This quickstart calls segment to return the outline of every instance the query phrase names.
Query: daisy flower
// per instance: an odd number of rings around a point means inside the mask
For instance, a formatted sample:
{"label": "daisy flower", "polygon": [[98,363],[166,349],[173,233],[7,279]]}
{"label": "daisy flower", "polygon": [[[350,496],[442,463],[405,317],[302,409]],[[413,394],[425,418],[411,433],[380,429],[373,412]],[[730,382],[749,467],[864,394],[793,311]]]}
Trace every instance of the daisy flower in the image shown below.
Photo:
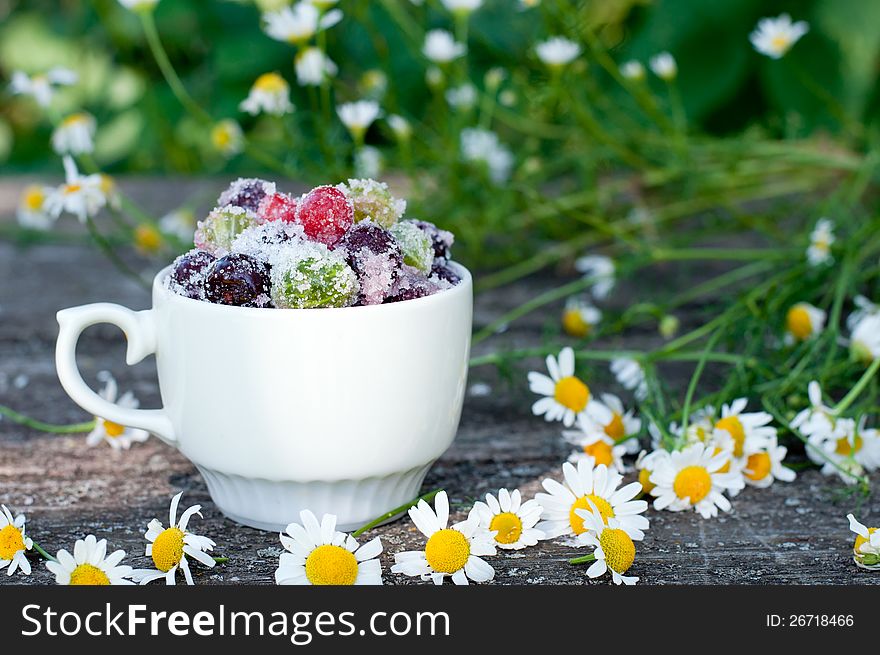
{"label": "daisy flower", "polygon": [[303,44],[318,32],[329,28],[338,23],[343,17],[342,12],[338,9],[323,13],[311,3],[306,0],[302,0],[291,6],[286,6],[276,11],[263,13],[263,29],[270,38],[295,45]]}
{"label": "daisy flower", "polygon": [[435,63],[443,64],[454,60],[466,54],[466,46],[455,41],[453,36],[450,32],[440,29],[433,29],[426,34],[422,52],[426,58]]}
{"label": "daisy flower", "polygon": [[717,432],[725,432],[733,441],[733,455],[738,458],[754,453],[768,446],[771,440],[777,437],[777,431],[775,427],[768,425],[773,419],[769,413],[763,412],[744,412],[748,402],[746,398],[738,398],[728,405],[723,405],[721,418],[715,423],[713,436],[718,437]]}
{"label": "daisy flower", "polygon": [[149,11],[153,10],[160,0],[119,0],[119,4],[123,7],[132,11],[138,12],[141,11]]}
{"label": "daisy flower", "polygon": [[355,141],[360,142],[370,125],[380,116],[381,112],[377,102],[373,100],[360,100],[360,101],[342,104],[337,107],[337,113],[341,121],[350,132]]}
{"label": "daisy flower", "polygon": [[513,154],[506,146],[501,143],[498,137],[494,132],[480,128],[467,128],[462,130],[460,137],[460,146],[462,158],[466,161],[484,164],[488,170],[489,178],[496,184],[502,184],[509,179],[514,162]]}
{"label": "daisy flower", "polygon": [[809,31],[809,25],[804,21],[793,22],[788,14],[784,13],[776,18],[762,18],[758,23],[754,31],[750,34],[749,38],[756,51],[773,59],[778,59],[785,55],[796,42]]}
{"label": "daisy flower", "polygon": [[668,52],[661,52],[651,57],[649,61],[649,66],[654,74],[665,81],[670,81],[676,78],[678,72],[677,63],[674,57]]}
{"label": "daisy flower", "polygon": [[728,462],[728,457],[724,452],[715,454],[714,447],[694,444],[680,451],[673,452],[666,458],[659,459],[649,479],[655,485],[650,492],[655,498],[653,507],[657,510],[668,509],[672,511],[680,511],[693,508],[704,518],[716,517],[719,508],[727,513],[731,507],[730,502],[722,493],[726,490],[739,490],[743,488],[742,476],[734,473],[721,473],[720,469]]}
{"label": "daisy flower", "polygon": [[225,157],[230,158],[242,152],[244,148],[244,134],[239,124],[235,121],[231,119],[224,119],[214,124],[211,129],[210,134],[210,139],[213,147]]}
{"label": "daisy flower", "polygon": [[194,515],[202,516],[200,512],[201,505],[193,505],[182,513],[179,522],[177,518],[177,510],[183,491],[172,497],[169,514],[169,528],[163,528],[162,524],[156,519],[151,520],[144,536],[150,543],[146,546],[145,555],[152,558],[156,570],[143,570],[135,573],[141,585],[164,577],[167,585],[176,585],[175,575],[178,569],[182,570],[188,585],[194,585],[187,557],[193,558],[208,568],[213,568],[216,562],[207,552],[213,549],[216,544],[209,538],[197,535],[187,530],[190,518]]}
{"label": "daisy flower", "polygon": [[427,539],[424,551],[408,551],[395,554],[395,563],[392,568],[392,572],[420,578],[424,581],[430,580],[441,586],[445,577],[450,577],[456,585],[467,585],[469,580],[476,582],[485,582],[494,578],[494,569],[480,557],[496,555],[495,534],[481,527],[477,514],[470,514],[467,519],[448,528],[449,510],[448,498],[445,491],[440,491],[434,499],[435,509],[422,499],[417,506],[409,509],[409,517]]}
{"label": "daisy flower", "polygon": [[5,505],[0,505],[0,556],[0,570],[6,568],[7,575],[11,576],[19,569],[26,575],[30,575],[31,567],[26,557],[27,551],[32,549],[33,541],[25,535],[26,530],[25,526],[26,518],[22,513],[14,517]]}
{"label": "daisy flower", "polygon": [[336,76],[338,69],[337,65],[319,48],[312,46],[301,49],[295,57],[294,64],[298,84],[302,86],[319,86],[324,83],[326,79]]}
{"label": "daisy flower", "polygon": [[616,269],[614,262],[611,258],[601,255],[589,255],[578,258],[575,262],[575,269],[582,274],[584,278],[589,278],[593,280],[591,292],[596,300],[604,300],[609,296],[615,285],[616,279],[615,273]]}
{"label": "daisy flower", "polygon": [[13,95],[27,95],[33,97],[40,107],[48,107],[54,94],[56,87],[74,85],[78,79],[78,74],[69,69],[56,67],[43,74],[29,76],[21,71],[14,71],[11,79],[10,90]]}
{"label": "daisy flower", "polygon": [[581,416],[582,429],[586,432],[598,432],[618,443],[623,444],[627,453],[634,454],[638,449],[638,442],[635,438],[641,430],[641,420],[635,416],[633,410],[627,411],[619,397],[613,394],[603,393],[597,401],[589,403],[585,411]]}
{"label": "daisy flower", "polygon": [[381,566],[378,557],[382,551],[382,544],[378,537],[360,546],[355,538],[336,530],[337,516],[325,513],[320,522],[310,510],[303,510],[300,514],[301,524],[291,522],[280,536],[281,543],[288,552],[281,554],[278,568],[275,573],[276,583],[280,585],[382,585]]}
{"label": "daisy flower", "polygon": [[580,55],[581,49],[578,44],[562,37],[554,37],[546,41],[537,44],[535,48],[538,57],[542,63],[554,69],[559,69],[568,64]]}
{"label": "daisy flower", "polygon": [[290,88],[286,80],[277,73],[271,72],[260,75],[252,86],[246,99],[240,103],[239,108],[243,111],[253,115],[264,113],[275,116],[285,115],[294,111],[294,107],[289,98]]}
{"label": "daisy flower", "polygon": [[811,266],[817,266],[834,262],[831,252],[831,247],[835,240],[834,231],[834,224],[830,219],[824,218],[820,218],[817,222],[810,236],[810,244],[807,249],[806,254],[808,262]]}
{"label": "daisy flower", "polygon": [[648,394],[648,387],[644,369],[636,360],[629,358],[617,358],[610,361],[610,371],[621,386],[628,390],[632,391],[637,400],[644,400]]}
{"label": "daisy flower", "polygon": [[582,298],[576,297],[571,297],[567,299],[561,320],[564,331],[571,336],[579,338],[584,338],[592,331],[593,327],[599,323],[602,315],[600,311]]}
{"label": "daisy flower", "polygon": [[567,430],[562,433],[563,439],[570,444],[577,447],[568,458],[568,462],[577,463],[583,460],[587,460],[590,466],[604,465],[612,469],[622,472],[626,469],[622,459],[626,452],[626,446],[615,444],[613,439],[600,432],[592,431],[588,432],[580,429],[578,430]]}
{"label": "daisy flower", "polygon": [[873,302],[863,295],[858,295],[853,298],[853,302],[856,307],[854,311],[850,313],[846,320],[847,327],[851,333],[859,323],[866,317],[874,315],[880,315],[880,305]]}
{"label": "daisy flower", "polygon": [[745,484],[760,488],[767,488],[776,480],[790,482],[794,480],[796,476],[795,471],[782,465],[787,452],[786,447],[778,445],[775,436],[765,449],[749,455],[742,468],[742,473]]}
{"label": "daisy flower", "polygon": [[851,333],[850,346],[850,351],[855,359],[865,363],[869,363],[880,357],[880,314],[873,314],[867,316],[857,323]]}
{"label": "daisy flower", "polygon": [[[144,430],[127,427],[100,417],[95,416],[95,427],[88,435],[86,441],[88,446],[93,447],[103,442],[107,443],[115,450],[128,450],[132,444],[146,441],[150,434]],[[134,396],[132,392],[128,391],[117,400],[118,389],[116,381],[108,371],[100,371],[97,379],[104,381],[105,385],[99,394],[102,398],[123,408],[135,409],[139,407],[139,402]]]}
{"label": "daisy flower", "polygon": [[482,5],[482,0],[441,0],[444,7],[451,13],[466,16],[480,8]]}
{"label": "daisy flower", "polygon": [[48,230],[54,222],[54,218],[47,210],[45,206],[46,200],[55,190],[51,187],[32,184],[25,187],[20,196],[17,208],[17,222],[23,227],[36,230]]}
{"label": "daisy flower", "polygon": [[799,302],[790,307],[786,315],[786,334],[784,340],[785,345],[791,345],[799,341],[805,341],[816,336],[822,332],[827,316],[825,311],[805,302]]}
{"label": "daisy flower", "polygon": [[807,437],[817,434],[824,436],[829,435],[834,431],[835,421],[832,408],[824,404],[822,391],[819,383],[815,380],[808,383],[808,395],[810,406],[800,411],[790,423],[790,427]]}
{"label": "daisy flower", "polygon": [[478,516],[480,527],[493,533],[496,547],[501,549],[516,550],[535,545],[546,536],[543,532],[535,528],[543,510],[540,504],[534,499],[522,503],[520,491],[516,488],[512,492],[502,487],[498,492],[497,498],[490,493],[486,493],[486,502],[477,501],[469,513]]}
{"label": "daisy flower", "polygon": [[626,79],[634,81],[641,81],[645,79],[646,74],[644,66],[638,61],[634,60],[630,60],[620,65],[619,70],[620,74]]}
{"label": "daisy flower", "polygon": [[688,418],[688,424],[684,431],[685,440],[688,444],[695,443],[708,443],[712,441],[715,434],[715,424],[717,420],[715,407],[711,405],[707,405],[692,412]]}
{"label": "daisy flower", "polygon": [[464,110],[470,109],[476,104],[477,98],[477,91],[475,86],[469,83],[465,83],[455,87],[451,88],[447,90],[444,96],[448,104],[455,109]]}
{"label": "daisy flower", "polygon": [[[853,460],[866,470],[873,471],[880,466],[880,435],[876,429],[869,429],[865,427],[867,417],[863,414],[858,422],[850,418],[840,418],[836,420],[834,433],[821,441],[822,447],[830,459],[838,463],[845,459]],[[824,463],[824,467],[833,467],[826,459]],[[827,471],[823,467],[823,473],[829,474],[833,471]]]}
{"label": "daisy flower", "polygon": [[64,211],[76,215],[81,222],[85,222],[87,218],[95,215],[103,207],[107,204],[107,197],[102,190],[103,183],[100,175],[90,175],[84,176],[79,173],[73,159],[69,156],[64,156],[63,161],[66,181],[52,192],[45,200],[45,207],[48,213],[56,218]]}
{"label": "daisy flower", "polygon": [[634,542],[626,530],[622,528],[618,520],[613,518],[606,521],[601,512],[591,500],[588,509],[577,509],[576,512],[588,527],[587,531],[578,536],[578,543],[594,548],[593,556],[596,560],[587,570],[588,577],[593,578],[600,577],[610,570],[614,584],[634,585],[638,581],[638,577],[624,575],[631,567],[635,560],[636,550]]}
{"label": "daisy flower", "polygon": [[880,531],[876,528],[869,528],[857,521],[853,514],[848,514],[847,519],[849,520],[850,530],[857,535],[853,547],[853,559],[857,566],[870,570],[880,570]]}
{"label": "daisy flower", "polygon": [[638,472],[638,481],[641,486],[641,490],[643,494],[649,494],[655,485],[650,478],[657,464],[660,460],[669,458],[669,452],[663,449],[656,449],[649,453],[643,449],[639,454],[635,463],[635,467]]}
{"label": "daisy flower", "polygon": [[46,561],[46,568],[55,575],[56,583],[60,585],[82,585],[97,586],[120,585],[133,585],[131,578],[134,573],[131,566],[119,564],[125,557],[124,550],[117,550],[107,556],[107,539],[96,540],[95,536],[90,534],[83,539],[75,541],[73,556],[65,549],[60,550],[56,557],[57,561]]}
{"label": "daisy flower", "polygon": [[396,114],[387,115],[387,122],[392,131],[397,139],[401,141],[407,141],[412,135],[413,129],[408,120],[401,116]]}
{"label": "daisy flower", "polygon": [[532,411],[535,416],[544,416],[546,421],[561,420],[566,427],[571,427],[575,422],[575,417],[586,409],[590,401],[591,395],[588,386],[574,375],[575,359],[573,350],[568,346],[560,351],[558,359],[549,354],[545,360],[549,375],[533,371],[528,373],[529,388],[532,392],[545,396],[533,404]]}
{"label": "daisy flower", "polygon": [[55,152],[60,155],[78,155],[91,153],[94,149],[94,138],[96,130],[96,122],[93,116],[85,112],[79,112],[66,117],[55,129],[51,137],[51,143]]}
{"label": "daisy flower", "polygon": [[633,500],[641,491],[641,486],[637,481],[618,488],[623,479],[622,475],[604,465],[593,467],[590,462],[581,459],[576,467],[567,461],[562,467],[564,481],[560,483],[550,477],[541,482],[547,493],[536,494],[536,501],[543,507],[542,521],[535,526],[546,534],[546,538],[551,539],[565,535],[576,536],[589,529],[575,510],[588,509],[590,501],[596,506],[605,519],[615,518],[634,540],[641,540],[649,526],[649,520],[641,515],[647,508],[647,502],[643,500]]}

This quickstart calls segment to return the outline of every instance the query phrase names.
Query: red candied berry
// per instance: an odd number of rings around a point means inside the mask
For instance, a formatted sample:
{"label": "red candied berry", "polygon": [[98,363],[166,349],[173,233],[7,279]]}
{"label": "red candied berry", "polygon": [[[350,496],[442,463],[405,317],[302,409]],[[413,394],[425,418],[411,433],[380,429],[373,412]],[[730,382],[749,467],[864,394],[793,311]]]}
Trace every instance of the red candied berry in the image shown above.
{"label": "red candied berry", "polygon": [[297,200],[286,194],[282,193],[276,193],[265,197],[260,206],[259,214],[265,222],[280,221],[291,223],[295,222],[296,218]]}
{"label": "red candied berry", "polygon": [[320,186],[313,189],[301,199],[296,209],[296,221],[301,224],[307,237],[313,240],[321,242],[328,246],[332,246],[339,241],[352,225],[354,218],[354,208],[351,202],[343,192],[332,186]]}

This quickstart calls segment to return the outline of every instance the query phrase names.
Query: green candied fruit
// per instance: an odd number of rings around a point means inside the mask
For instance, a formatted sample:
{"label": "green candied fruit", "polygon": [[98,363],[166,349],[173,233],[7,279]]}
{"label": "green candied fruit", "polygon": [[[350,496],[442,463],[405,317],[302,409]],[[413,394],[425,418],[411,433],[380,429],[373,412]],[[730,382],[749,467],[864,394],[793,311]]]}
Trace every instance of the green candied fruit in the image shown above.
{"label": "green candied fruit", "polygon": [[194,236],[195,247],[209,252],[217,256],[221,256],[229,252],[236,237],[246,229],[256,225],[258,221],[256,216],[244,208],[232,206],[213,209],[206,218],[198,223]]}
{"label": "green candied fruit", "polygon": [[351,200],[354,207],[354,222],[370,219],[387,229],[396,223],[402,216],[406,209],[406,201],[394,197],[390,192],[387,184],[371,179],[349,179],[347,184],[341,184],[337,187]]}
{"label": "green candied fruit", "polygon": [[344,307],[350,305],[356,300],[359,289],[357,278],[353,270],[341,258],[311,254],[303,258],[273,265],[271,294],[274,305],[278,308],[297,308]]}
{"label": "green candied fruit", "polygon": [[407,222],[402,222],[391,226],[390,231],[399,244],[404,257],[404,263],[426,273],[430,271],[433,263],[434,253],[432,242],[429,236],[413,223]]}

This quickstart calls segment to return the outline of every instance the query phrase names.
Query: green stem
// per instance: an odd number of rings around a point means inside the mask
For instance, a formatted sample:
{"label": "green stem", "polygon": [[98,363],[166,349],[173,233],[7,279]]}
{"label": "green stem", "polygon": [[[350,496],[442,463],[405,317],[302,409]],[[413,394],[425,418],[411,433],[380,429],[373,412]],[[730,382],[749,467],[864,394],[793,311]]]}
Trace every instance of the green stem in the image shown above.
{"label": "green stem", "polygon": [[874,360],[845,397],[832,409],[832,413],[837,416],[841,415],[857,398],[862,392],[880,368],[880,358]]}
{"label": "green stem", "polygon": [[40,546],[36,542],[32,542],[32,546],[35,551],[44,558],[49,561],[57,562],[57,559],[46,551]]}
{"label": "green stem", "polygon": [[584,564],[592,562],[596,560],[595,554],[586,555],[570,559],[568,563],[574,565]]}
{"label": "green stem", "polygon": [[228,557],[224,557],[220,556],[222,557],[213,557],[212,559],[218,564],[224,564],[229,562],[229,558]]}
{"label": "green stem", "polygon": [[[672,353],[661,355],[639,351],[616,350],[611,351],[581,350],[575,352],[575,359],[589,361],[609,361],[620,358],[630,358],[640,360],[686,362],[699,362],[703,357],[708,362],[716,362],[732,364],[742,364],[748,366],[754,366],[757,362],[752,358],[748,358],[732,353],[721,352],[706,353],[702,351],[692,351]],[[563,345],[551,345],[549,346],[514,350],[504,353],[493,353],[472,358],[469,364],[471,368],[487,365],[495,365],[510,361],[515,361],[558,353]]]}
{"label": "green stem", "polygon": [[18,412],[5,405],[0,405],[0,415],[4,416],[15,423],[22,425],[44,432],[56,434],[72,434],[88,432],[95,428],[96,420],[81,423],[67,424],[62,425],[46,423],[32,418]]}
{"label": "green stem", "polygon": [[137,281],[145,288],[149,289],[151,285],[149,281],[146,280],[126,262],[122,259],[113,246],[99,230],[92,217],[87,217],[86,222],[88,230],[93,239],[100,249],[120,271]]}
{"label": "green stem", "polygon": [[389,520],[416,505],[422,500],[429,503],[443,489],[435,489],[385,513],[350,534],[355,538],[384,522]]}
{"label": "green stem", "polygon": [[681,418],[682,433],[685,434],[687,430],[691,404],[696,388],[698,382],[702,374],[708,357],[723,332],[719,328],[708,341],[701,357],[690,380],[686,394],[682,411],[682,420]]}

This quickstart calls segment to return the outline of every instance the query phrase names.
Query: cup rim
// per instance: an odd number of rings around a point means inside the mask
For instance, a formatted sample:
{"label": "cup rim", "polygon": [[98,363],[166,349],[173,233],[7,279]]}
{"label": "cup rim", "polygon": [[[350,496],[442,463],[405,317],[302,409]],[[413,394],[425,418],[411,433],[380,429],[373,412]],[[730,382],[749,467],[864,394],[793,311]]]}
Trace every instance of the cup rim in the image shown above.
{"label": "cup rim", "polygon": [[471,295],[472,275],[467,268],[455,261],[450,261],[446,264],[462,278],[459,283],[447,289],[441,290],[428,296],[386,304],[339,307],[309,308],[276,308],[246,307],[218,304],[186,297],[173,292],[165,286],[164,281],[174,264],[163,267],[154,277],[152,286],[153,298],[162,297],[166,302],[180,303],[184,306],[189,306],[195,309],[197,305],[208,311],[226,312],[231,311],[241,314],[252,313],[269,316],[293,313],[299,315],[328,315],[332,313],[359,311],[363,312],[370,311],[404,311],[406,307],[426,307],[465,294]]}

